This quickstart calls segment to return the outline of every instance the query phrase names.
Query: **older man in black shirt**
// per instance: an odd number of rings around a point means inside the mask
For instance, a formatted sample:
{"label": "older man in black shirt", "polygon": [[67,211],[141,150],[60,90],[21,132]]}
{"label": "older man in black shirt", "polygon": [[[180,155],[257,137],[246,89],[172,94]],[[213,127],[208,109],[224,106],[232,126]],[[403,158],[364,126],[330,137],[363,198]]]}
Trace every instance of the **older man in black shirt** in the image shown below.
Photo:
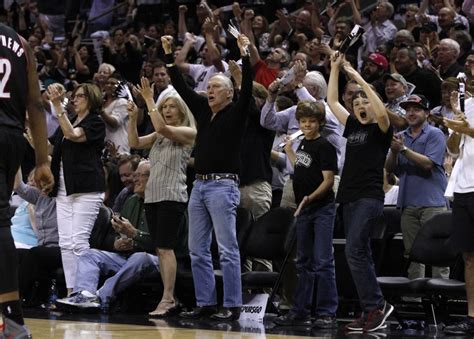
{"label": "older man in black shirt", "polygon": [[[188,208],[189,218],[189,244],[197,308],[190,312],[182,312],[181,317],[194,318],[210,315],[213,320],[238,320],[242,303],[240,256],[236,236],[236,211],[240,198],[238,186],[240,169],[240,152],[245,124],[247,119],[252,91],[252,74],[246,47],[250,41],[241,34],[237,40],[241,52],[243,68],[242,88],[239,99],[233,104],[233,86],[231,80],[221,73],[210,78],[207,88],[207,98],[196,93],[186,85],[172,59],[171,37],[167,36],[162,37],[162,44],[166,54],[165,59],[170,75],[172,84],[190,108],[198,124],[198,130],[195,147],[195,160],[196,180],[191,195]],[[210,249],[213,228],[215,233],[219,249],[221,269],[223,274],[224,293],[223,308],[216,313],[217,298]]]}

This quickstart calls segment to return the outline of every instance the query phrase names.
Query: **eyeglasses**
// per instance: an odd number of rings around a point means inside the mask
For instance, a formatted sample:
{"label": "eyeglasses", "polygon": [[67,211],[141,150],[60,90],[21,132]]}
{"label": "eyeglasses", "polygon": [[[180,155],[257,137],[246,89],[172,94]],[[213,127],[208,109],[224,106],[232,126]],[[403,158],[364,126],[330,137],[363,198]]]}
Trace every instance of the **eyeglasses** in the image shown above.
{"label": "eyeglasses", "polygon": [[86,95],[83,93],[76,93],[76,94],[71,96],[71,100],[74,100],[76,98],[86,98]]}

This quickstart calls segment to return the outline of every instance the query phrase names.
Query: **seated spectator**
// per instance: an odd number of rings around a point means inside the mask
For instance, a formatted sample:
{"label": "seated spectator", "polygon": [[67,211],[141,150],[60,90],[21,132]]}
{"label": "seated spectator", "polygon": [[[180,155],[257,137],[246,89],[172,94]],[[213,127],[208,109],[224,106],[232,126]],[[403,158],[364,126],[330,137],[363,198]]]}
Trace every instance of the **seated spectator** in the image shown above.
{"label": "seated spectator", "polygon": [[[28,203],[34,205],[34,215],[32,219],[37,230],[37,241],[35,246],[24,252],[21,256],[21,263],[19,266],[19,288],[20,294],[25,301],[30,303],[35,301],[31,299],[33,290],[34,282],[38,280],[40,276],[49,275],[62,266],[61,255],[60,249],[58,243],[58,233],[55,198],[50,197],[41,193],[36,187],[33,181],[29,180],[27,184],[23,183],[21,179],[21,172],[19,171],[15,178],[14,187],[14,191]],[[40,299],[35,302],[40,302],[45,301]]]}
{"label": "seated spectator", "polygon": [[428,100],[431,106],[436,106],[440,104],[441,82],[442,81],[434,72],[419,67],[417,63],[417,55],[415,50],[410,48],[402,48],[398,51],[394,61],[396,70],[399,73],[404,77],[406,81],[414,85],[415,87],[412,94],[420,94],[425,96]]}
{"label": "seated spectator", "polygon": [[120,213],[125,202],[134,192],[134,186],[133,173],[135,172],[140,160],[139,156],[135,155],[124,155],[119,157],[117,165],[120,179],[124,187],[117,196],[113,205],[112,210]]}
{"label": "seated spectator", "polygon": [[438,68],[439,76],[443,79],[450,77],[457,77],[458,73],[462,71],[463,67],[457,63],[457,59],[460,54],[460,47],[459,43],[454,40],[449,38],[444,38],[446,39],[441,40],[438,49],[437,56],[435,60],[435,64]]}
{"label": "seated spectator", "polygon": [[429,117],[428,120],[436,126],[441,128],[447,135],[449,131],[443,126],[442,122],[442,118],[455,119],[451,104],[451,93],[458,90],[459,82],[456,78],[450,77],[442,82],[441,87],[441,105],[433,108]]}
{"label": "seated spectator", "polygon": [[[146,277],[159,277],[158,258],[154,255],[145,252],[153,252],[152,239],[148,229],[144,211],[144,196],[146,184],[150,173],[150,161],[142,161],[138,166],[134,174],[134,195],[129,198],[125,204],[120,216],[114,214],[112,225],[117,235],[114,245],[114,252],[92,249],[87,249],[78,260],[75,286],[70,297],[56,300],[59,307],[65,305],[75,308],[107,308],[120,292],[137,281]],[[113,275],[106,280],[100,289],[98,289],[100,276]]]}

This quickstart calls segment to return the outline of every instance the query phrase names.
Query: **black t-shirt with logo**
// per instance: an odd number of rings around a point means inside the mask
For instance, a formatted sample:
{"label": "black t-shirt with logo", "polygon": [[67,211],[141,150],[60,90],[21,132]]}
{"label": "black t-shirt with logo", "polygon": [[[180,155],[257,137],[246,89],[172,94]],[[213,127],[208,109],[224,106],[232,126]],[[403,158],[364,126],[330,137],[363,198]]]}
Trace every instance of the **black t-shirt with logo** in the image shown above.
{"label": "black t-shirt with logo", "polygon": [[391,143],[393,132],[392,126],[390,126],[387,132],[383,133],[380,129],[377,123],[362,125],[354,116],[349,116],[347,120],[343,136],[347,139],[345,162],[338,191],[337,202],[352,202],[362,198],[372,198],[384,201],[383,182],[383,170],[387,153]]}
{"label": "black t-shirt with logo", "polygon": [[[320,137],[312,140],[303,139],[296,152],[296,159],[294,169],[293,186],[296,203],[299,204],[305,196],[310,195],[320,186],[324,179],[322,171],[333,171],[336,175],[338,170],[337,165],[337,157],[335,148],[324,137]],[[334,201],[334,194],[331,188],[325,196],[320,199],[311,202],[306,208],[316,208],[324,205],[330,202]]]}

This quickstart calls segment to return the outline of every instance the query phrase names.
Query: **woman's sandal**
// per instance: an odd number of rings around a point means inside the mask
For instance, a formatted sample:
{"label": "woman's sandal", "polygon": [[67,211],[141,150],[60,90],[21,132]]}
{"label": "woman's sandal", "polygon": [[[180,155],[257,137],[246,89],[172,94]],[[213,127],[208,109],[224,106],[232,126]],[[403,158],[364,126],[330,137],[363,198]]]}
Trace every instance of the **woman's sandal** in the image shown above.
{"label": "woman's sandal", "polygon": [[151,317],[164,317],[168,315],[177,307],[177,304],[175,300],[171,301],[166,300],[162,300],[154,311],[150,312],[149,315]]}

